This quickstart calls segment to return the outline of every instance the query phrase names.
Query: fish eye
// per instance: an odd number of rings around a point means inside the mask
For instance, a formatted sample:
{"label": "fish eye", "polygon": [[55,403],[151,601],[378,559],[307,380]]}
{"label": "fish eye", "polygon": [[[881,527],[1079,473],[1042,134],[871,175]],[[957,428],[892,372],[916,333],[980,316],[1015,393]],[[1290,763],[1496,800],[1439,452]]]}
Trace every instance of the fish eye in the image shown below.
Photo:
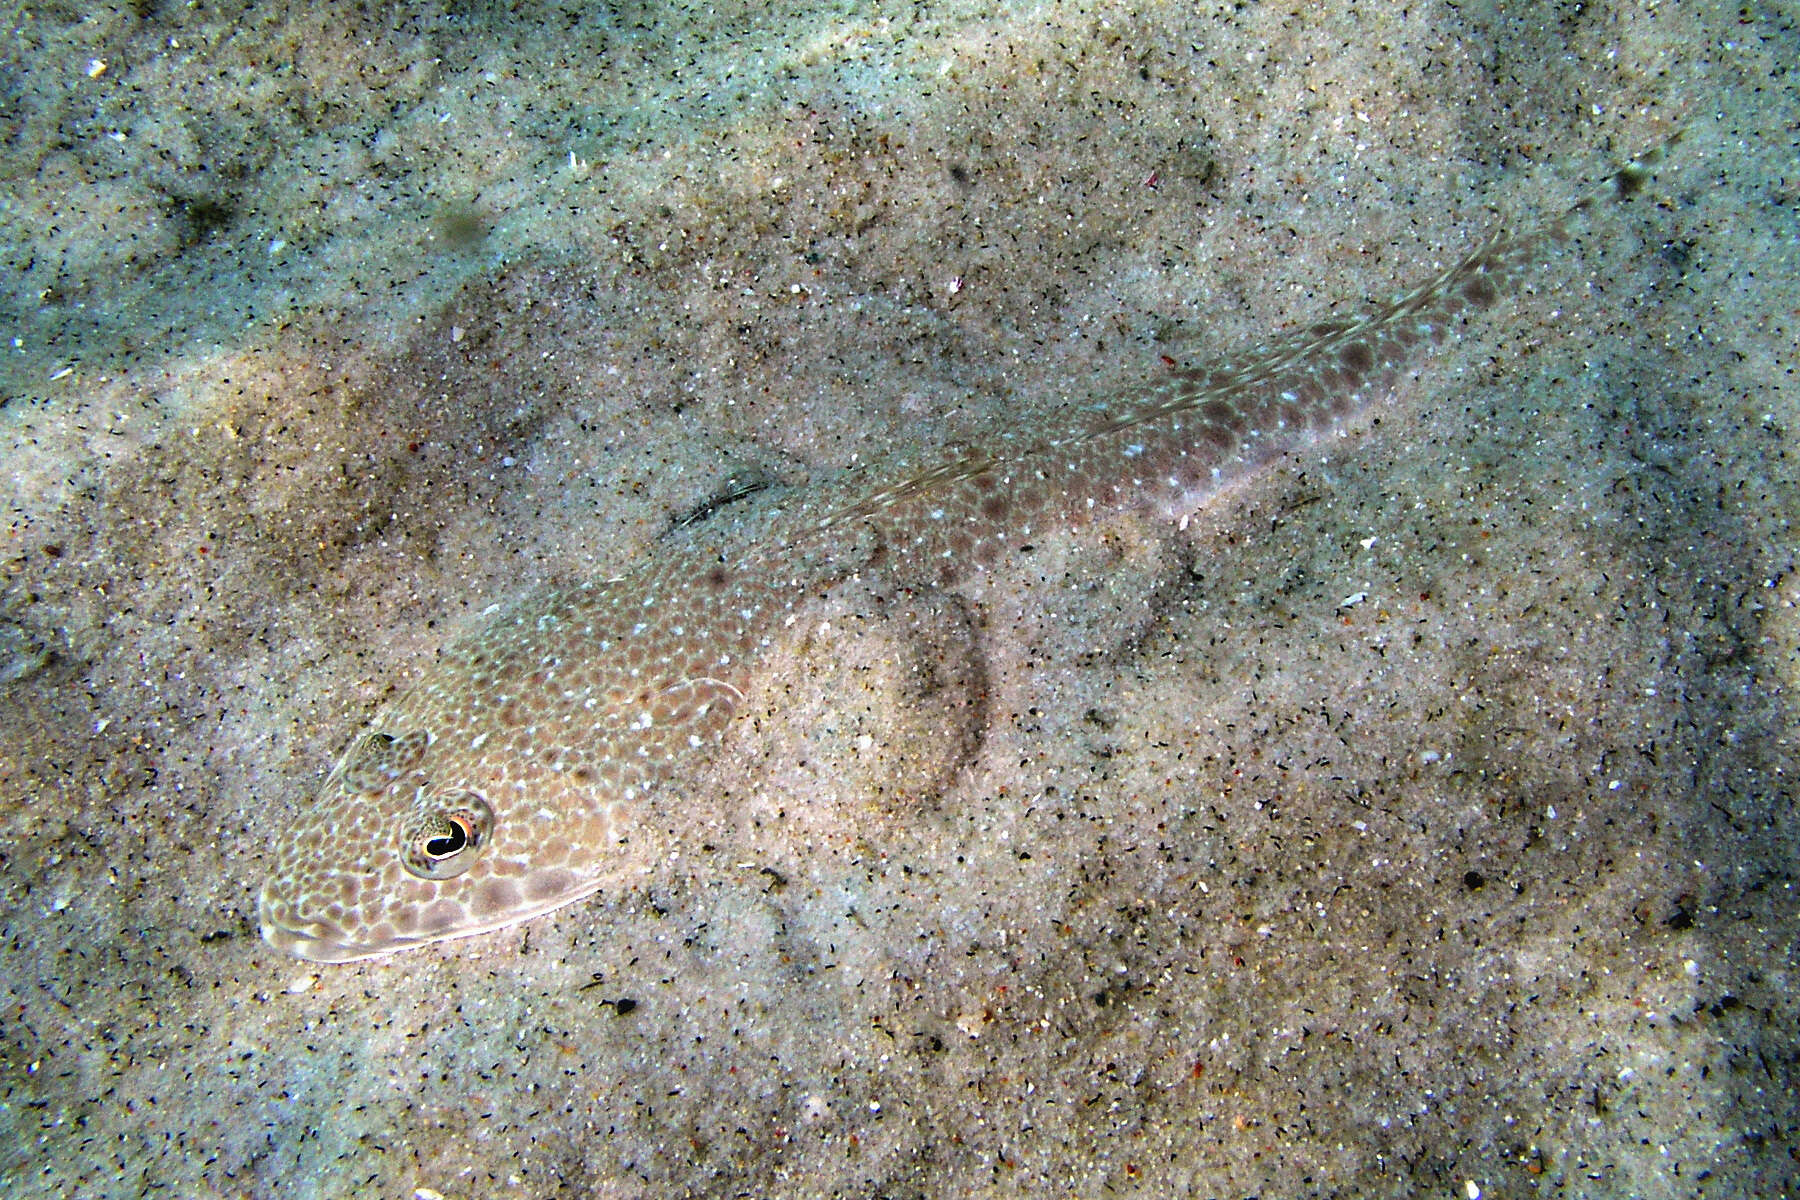
{"label": "fish eye", "polygon": [[492,833],[494,822],[492,810],[483,797],[470,791],[454,791],[430,798],[429,806],[408,827],[402,846],[402,864],[409,873],[427,880],[442,880],[460,875],[472,865]]}
{"label": "fish eye", "polygon": [[471,830],[457,815],[444,818],[449,826],[448,831],[440,836],[427,839],[422,848],[425,854],[434,860],[442,860],[461,852],[469,842]]}

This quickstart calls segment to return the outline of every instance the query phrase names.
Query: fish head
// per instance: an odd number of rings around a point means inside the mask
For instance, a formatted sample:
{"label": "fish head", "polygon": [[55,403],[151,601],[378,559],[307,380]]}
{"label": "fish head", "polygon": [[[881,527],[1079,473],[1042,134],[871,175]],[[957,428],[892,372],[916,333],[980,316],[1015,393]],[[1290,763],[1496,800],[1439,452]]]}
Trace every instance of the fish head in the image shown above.
{"label": "fish head", "polygon": [[258,906],[265,941],[304,960],[342,962],[383,956],[408,948],[503,927],[587,896],[608,881],[602,865],[628,835],[587,774],[524,772],[472,756],[432,752],[445,735],[399,723],[359,734],[317,796],[280,834],[275,866],[264,879]]}
{"label": "fish head", "polygon": [[525,600],[444,650],[424,678],[355,737],[311,803],[286,819],[258,900],[264,940],[304,960],[345,963],[512,925],[641,874],[650,855],[646,818],[652,799],[684,763],[701,758],[743,697],[733,684],[704,675],[705,663],[657,652],[670,635],[658,622],[619,623],[616,599],[601,588]]}

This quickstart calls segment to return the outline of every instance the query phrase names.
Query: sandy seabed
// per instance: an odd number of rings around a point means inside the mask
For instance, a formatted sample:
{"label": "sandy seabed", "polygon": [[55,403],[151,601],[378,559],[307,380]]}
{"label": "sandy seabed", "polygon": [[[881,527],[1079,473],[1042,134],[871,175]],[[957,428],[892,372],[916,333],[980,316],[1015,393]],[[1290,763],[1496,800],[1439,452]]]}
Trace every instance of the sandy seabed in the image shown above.
{"label": "sandy seabed", "polygon": [[[1800,19],[1778,6],[1497,4],[619,8],[607,12],[283,5],[242,19],[194,5],[47,6],[11,13],[4,67],[0,409],[7,525],[0,564],[0,1168],[9,1196],[1790,1196],[1799,1192],[1794,778],[1800,615],[1795,553],[1800,224]],[[1132,517],[1021,550],[969,595],[984,686],[973,737],[934,740],[932,715],[899,708],[855,595],[833,596],[778,660],[690,806],[695,843],[627,888],[496,933],[345,968],[290,961],[257,938],[254,899],[274,841],[364,718],[485,608],[533,584],[612,571],[740,479],[804,481],[936,456],[1423,279],[1495,229],[1538,218],[1679,123],[1689,132],[1642,197],[1603,214],[1525,295],[1348,434],[1287,457],[1180,529]]]}

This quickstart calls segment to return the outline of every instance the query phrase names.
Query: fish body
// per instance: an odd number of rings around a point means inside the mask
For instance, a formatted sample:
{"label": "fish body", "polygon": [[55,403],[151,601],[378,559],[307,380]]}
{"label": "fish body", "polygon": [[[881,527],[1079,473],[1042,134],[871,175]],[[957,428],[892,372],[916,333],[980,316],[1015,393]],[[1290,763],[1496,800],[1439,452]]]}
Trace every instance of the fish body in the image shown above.
{"label": "fish body", "polygon": [[661,542],[621,577],[526,593],[447,646],[426,675],[357,734],[311,804],[284,827],[258,903],[263,936],[273,945],[310,961],[345,962],[510,925],[631,879],[641,872],[657,806],[692,802],[685,793],[744,706],[764,661],[807,601],[853,575],[878,576],[908,588],[956,588],[1040,534],[1134,508],[1180,521],[1270,458],[1388,398],[1429,349],[1516,290],[1522,277],[1568,234],[1571,221],[1609,192],[1628,196],[1643,180],[1647,155],[1540,227],[1495,237],[1425,283],[1359,317],[1322,320],[1223,366],[1179,371],[1071,419],[1070,427],[1038,436],[1015,435],[930,468],[870,483],[871,472],[771,503],[753,540],[723,545],[695,536]]}

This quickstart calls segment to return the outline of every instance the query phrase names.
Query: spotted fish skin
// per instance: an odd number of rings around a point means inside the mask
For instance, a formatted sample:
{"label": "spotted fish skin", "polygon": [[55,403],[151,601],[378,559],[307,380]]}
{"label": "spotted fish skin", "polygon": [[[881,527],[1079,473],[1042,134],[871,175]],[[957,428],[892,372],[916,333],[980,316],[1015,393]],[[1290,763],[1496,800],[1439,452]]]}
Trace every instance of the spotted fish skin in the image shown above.
{"label": "spotted fish skin", "polygon": [[1182,521],[1220,490],[1280,453],[1387,398],[1429,348],[1456,334],[1465,319],[1498,303],[1568,232],[1572,219],[1608,193],[1634,192],[1653,154],[1627,167],[1554,219],[1523,233],[1497,236],[1424,284],[1358,318],[1320,321],[1222,367],[1175,372],[1038,440],[1005,441],[877,487],[851,479],[770,503],[758,538],[735,549],[692,539],[659,544],[622,577],[525,595],[446,647],[422,681],[379,712],[346,751],[313,803],[285,825],[259,897],[264,939],[304,960],[352,961],[513,924],[609,887],[627,886],[649,866],[655,810],[684,802],[800,606],[853,574],[883,578],[898,586],[957,588],[1033,537],[1133,508]]}

